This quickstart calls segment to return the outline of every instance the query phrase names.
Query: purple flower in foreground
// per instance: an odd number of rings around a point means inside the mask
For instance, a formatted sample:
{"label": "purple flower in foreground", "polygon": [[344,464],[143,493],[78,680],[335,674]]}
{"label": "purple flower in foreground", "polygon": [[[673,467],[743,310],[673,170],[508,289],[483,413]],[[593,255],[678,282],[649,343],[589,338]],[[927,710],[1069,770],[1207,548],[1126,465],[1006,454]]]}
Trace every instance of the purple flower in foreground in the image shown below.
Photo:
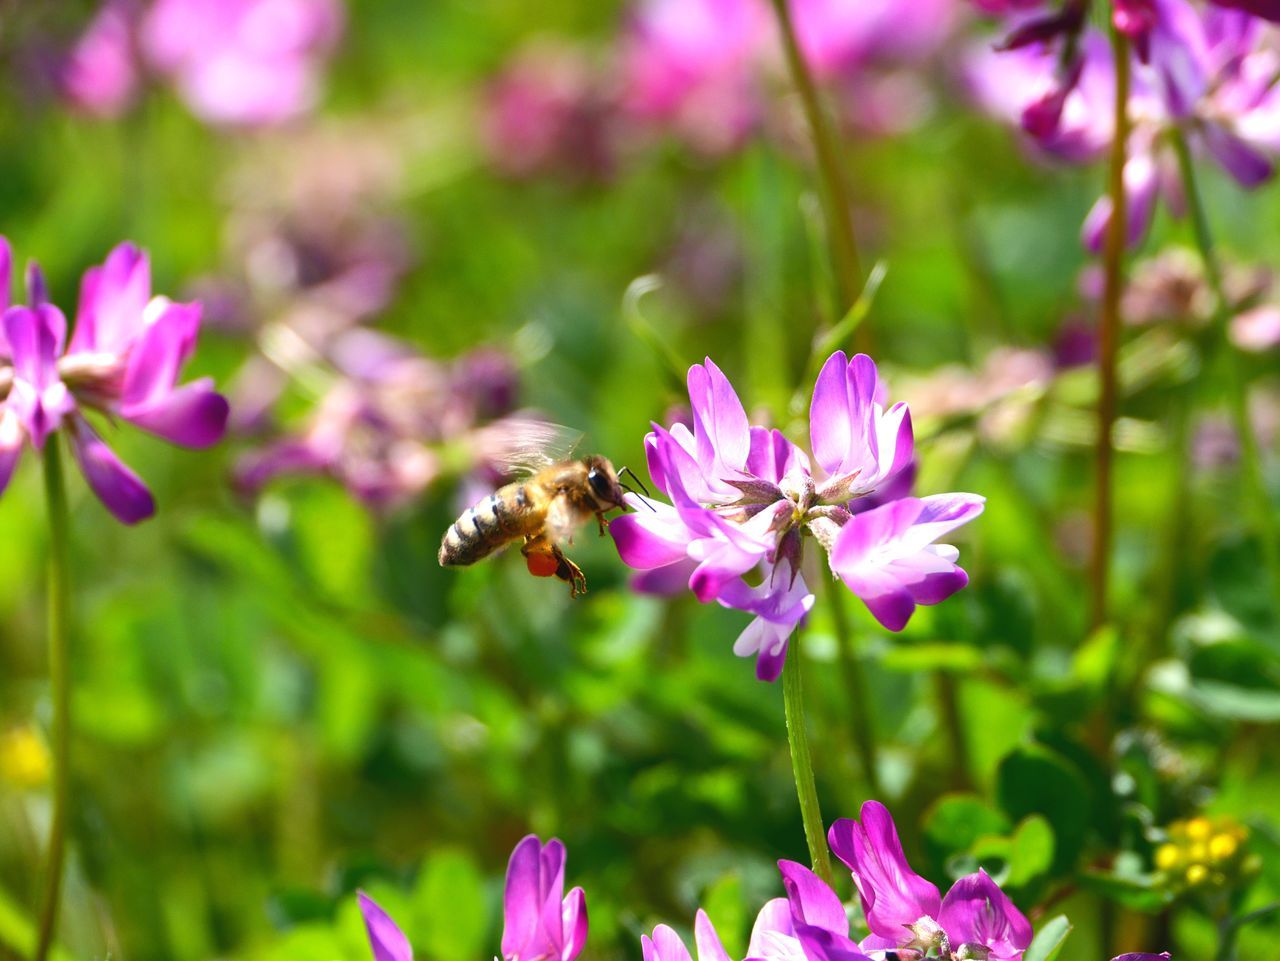
{"label": "purple flower in foreground", "polygon": [[555,838],[543,845],[536,836],[531,835],[524,838],[513,851],[509,863],[504,896],[504,929],[502,939],[502,956],[505,961],[572,961],[582,951],[588,932],[588,922],[584,892],[579,886],[564,894],[564,873],[565,853],[564,844]]}
{"label": "purple flower in foreground", "polygon": [[[504,897],[504,928],[502,940],[502,961],[573,961],[582,951],[587,935],[588,926],[584,892],[576,887],[563,897],[565,850],[562,842],[555,838],[543,845],[536,836],[528,835],[518,843],[509,860]],[[359,903],[375,961],[412,961],[413,954],[408,939],[388,914],[364,893],[359,892]]]}
{"label": "purple flower in foreground", "polygon": [[67,323],[60,309],[48,302],[42,275],[34,264],[28,275],[29,306],[7,306],[11,264],[8,243],[0,237],[0,288],[4,293],[3,335],[0,339],[0,492],[10,478],[25,436],[39,452],[52,432],[65,427],[75,456],[91,488],[117,518],[130,525],[151,516],[155,505],[145,484],[115,456],[84,416],[88,410],[125,421],[178,445],[199,449],[218,442],[225,430],[229,407],[208,378],[178,385],[179,373],[194,351],[200,318],[200,304],[178,304],[151,294],[149,264],[145,254],[127,242],[114,249],[102,266],[92,268],[84,275],[74,331],[67,345]]}
{"label": "purple flower in foreground", "polygon": [[860,943],[863,951],[912,947],[926,950],[937,946],[959,951],[964,945],[971,945],[969,956],[983,956],[995,961],[1019,961],[1032,938],[1032,926],[983,870],[959,879],[943,898],[933,884],[913,872],[905,857],[892,817],[881,803],[869,800],[861,808],[861,823],[850,819],[837,820],[828,833],[832,851],[850,868],[871,934]]}
{"label": "purple flower in foreground", "polygon": [[[759,913],[753,927],[746,957],[755,961],[870,961],[849,937],[849,921],[840,898],[810,870],[799,864],[785,860],[778,862],[787,896],[768,901]],[[690,953],[677,933],[667,925],[660,925],[648,936],[642,936],[643,961],[692,961]],[[695,920],[695,940],[699,961],[731,961],[709,917],[700,909]]]}
{"label": "purple flower in foreground", "polygon": [[[757,615],[734,644],[736,654],[757,657],[757,677],[774,681],[782,670],[789,636],[815,602],[801,573],[805,543],[811,536],[828,555],[831,568],[887,628],[900,631],[917,604],[936,604],[966,584],[965,573],[955,565],[956,550],[932,541],[980,513],[983,499],[964,493],[918,499],[903,497],[915,461],[911,423],[905,403],[884,407],[884,390],[872,359],[837,352],[827,361],[817,379],[810,412],[810,443],[814,462],[779,431],[749,424],[743,405],[725,375],[709,360],[690,369],[688,379],[693,425],[655,426],[645,440],[651,478],[672,504],[635,500],[636,512],[616,519],[609,526],[623,560],[643,572],[640,589],[677,589],[684,584],[704,603],[712,601]],[[898,496],[864,512],[857,509],[858,498]]]}

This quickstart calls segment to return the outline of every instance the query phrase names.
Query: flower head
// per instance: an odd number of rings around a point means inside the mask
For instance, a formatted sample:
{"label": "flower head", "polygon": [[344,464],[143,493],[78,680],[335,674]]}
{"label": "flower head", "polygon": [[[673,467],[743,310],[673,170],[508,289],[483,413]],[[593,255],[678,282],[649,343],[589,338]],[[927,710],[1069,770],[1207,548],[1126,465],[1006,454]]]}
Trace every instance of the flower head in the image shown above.
{"label": "flower head", "polygon": [[903,851],[892,817],[880,802],[868,801],[861,808],[861,822],[848,819],[837,820],[828,833],[832,851],[850,868],[871,933],[861,944],[863,950],[889,950],[907,947],[926,949],[945,944],[955,951],[968,944],[977,950],[972,954],[998,961],[1019,961],[1032,938],[1031,925],[993,881],[981,870],[958,880],[941,899],[937,887],[912,871]]}
{"label": "flower head", "polygon": [[524,838],[513,851],[509,863],[504,894],[504,927],[502,939],[502,961],[573,961],[582,950],[589,932],[584,891],[577,886],[564,895],[564,873],[565,853],[564,844],[555,838],[543,845],[536,836],[531,835]]}
{"label": "flower head", "polygon": [[[703,603],[712,601],[756,615],[735,644],[736,654],[757,657],[757,676],[773,681],[782,670],[788,638],[815,602],[801,572],[806,543],[812,538],[827,553],[833,573],[865,601],[884,627],[900,631],[916,604],[936,604],[966,583],[953,548],[933,545],[934,539],[980,513],[982,498],[959,494],[919,500],[905,497],[914,468],[911,422],[905,403],[885,408],[885,392],[871,358],[834,353],[817,378],[810,413],[810,457],[780,431],[752,424],[729,380],[711,360],[691,368],[688,377],[692,425],[655,426],[645,441],[653,483],[672,503],[635,501],[636,512],[616,519],[609,526],[624,562],[645,573],[642,588],[687,586]],[[884,498],[874,509],[859,510],[859,499]]]}
{"label": "flower head", "polygon": [[[127,242],[112,250],[104,264],[85,273],[74,329],[67,343],[67,322],[61,311],[49,302],[38,267],[28,273],[29,306],[11,306],[4,310],[0,346],[0,492],[12,474],[24,437],[40,452],[50,434],[65,427],[74,454],[91,488],[119,520],[132,524],[154,513],[154,502],[144,483],[107,447],[86,418],[86,411],[129,422],[172,443],[193,448],[207,447],[223,437],[229,407],[208,378],[179,385],[181,371],[194,350],[200,321],[200,304],[178,304],[151,294],[149,263],[145,254]],[[6,241],[0,261],[0,283],[7,299],[11,259]]]}
{"label": "flower head", "polygon": [[[588,926],[584,892],[576,887],[563,897],[565,849],[562,843],[556,838],[543,845],[536,836],[528,835],[518,843],[509,860],[504,897],[504,927],[502,939],[502,961],[574,961],[584,947]],[[360,891],[359,903],[375,961],[412,961],[413,953],[407,938],[391,917],[367,895]]]}

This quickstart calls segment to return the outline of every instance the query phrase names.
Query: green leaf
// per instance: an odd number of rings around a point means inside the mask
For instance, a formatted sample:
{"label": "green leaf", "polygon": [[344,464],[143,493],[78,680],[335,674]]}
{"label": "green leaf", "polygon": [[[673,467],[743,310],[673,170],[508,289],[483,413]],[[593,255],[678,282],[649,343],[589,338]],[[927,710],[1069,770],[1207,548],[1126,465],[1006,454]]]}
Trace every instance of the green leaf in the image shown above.
{"label": "green leaf", "polygon": [[414,928],[421,940],[414,945],[426,956],[444,958],[483,957],[488,923],[488,914],[483,876],[469,853],[459,849],[446,848],[433,852],[426,864],[413,894]]}
{"label": "green leaf", "polygon": [[1129,909],[1147,913],[1153,913],[1160,910],[1171,902],[1172,894],[1154,887],[1154,879],[1146,877],[1123,877],[1118,875],[1098,872],[1085,872],[1079,877],[1081,887],[1092,891]]}
{"label": "green leaf", "polygon": [[723,875],[708,888],[702,900],[702,906],[713,923],[726,950],[731,957],[737,957],[745,953],[746,946],[743,942],[743,935],[747,928],[747,916],[741,876],[736,872],[731,871]]}
{"label": "green leaf", "polygon": [[1024,961],[1051,961],[1058,953],[1073,928],[1065,915],[1059,915],[1042,925],[1024,954]]}
{"label": "green leaf", "polygon": [[942,797],[929,809],[924,820],[924,847],[934,866],[941,869],[954,854],[969,851],[980,838],[991,835],[1000,836],[1010,829],[1010,821],[976,795],[954,794]]}
{"label": "green leaf", "polygon": [[1022,887],[1049,871],[1054,860],[1055,840],[1052,828],[1047,820],[1039,815],[1031,815],[1021,821],[1011,839],[1009,884],[1016,887]]}
{"label": "green leaf", "polygon": [[1091,822],[1091,800],[1087,783],[1079,771],[1061,755],[1041,746],[1031,746],[1016,750],[1004,758],[997,772],[997,797],[1002,808],[1013,818],[1021,819],[1033,814],[1042,815],[1051,825],[1057,842],[1053,860],[1053,870],[1058,873],[1066,872],[1079,859]]}

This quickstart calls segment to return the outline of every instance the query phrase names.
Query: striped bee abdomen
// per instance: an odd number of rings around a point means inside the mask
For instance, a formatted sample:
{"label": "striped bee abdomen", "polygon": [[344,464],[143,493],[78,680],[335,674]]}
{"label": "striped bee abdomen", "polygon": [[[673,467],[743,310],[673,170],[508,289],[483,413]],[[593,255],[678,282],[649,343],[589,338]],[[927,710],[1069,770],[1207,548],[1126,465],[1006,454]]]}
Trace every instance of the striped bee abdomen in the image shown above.
{"label": "striped bee abdomen", "polygon": [[525,532],[529,499],[522,483],[502,488],[466,510],[445,533],[438,556],[441,566],[467,566],[485,558]]}

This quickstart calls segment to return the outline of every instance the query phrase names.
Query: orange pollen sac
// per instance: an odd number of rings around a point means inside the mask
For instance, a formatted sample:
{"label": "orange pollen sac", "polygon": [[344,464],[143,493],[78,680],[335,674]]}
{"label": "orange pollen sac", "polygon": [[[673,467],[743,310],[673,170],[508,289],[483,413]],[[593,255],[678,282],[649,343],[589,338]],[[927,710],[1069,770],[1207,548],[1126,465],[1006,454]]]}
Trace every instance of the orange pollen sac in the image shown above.
{"label": "orange pollen sac", "polygon": [[548,577],[555,575],[559,565],[555,557],[549,554],[539,553],[530,553],[527,557],[527,566],[530,573],[535,576]]}

